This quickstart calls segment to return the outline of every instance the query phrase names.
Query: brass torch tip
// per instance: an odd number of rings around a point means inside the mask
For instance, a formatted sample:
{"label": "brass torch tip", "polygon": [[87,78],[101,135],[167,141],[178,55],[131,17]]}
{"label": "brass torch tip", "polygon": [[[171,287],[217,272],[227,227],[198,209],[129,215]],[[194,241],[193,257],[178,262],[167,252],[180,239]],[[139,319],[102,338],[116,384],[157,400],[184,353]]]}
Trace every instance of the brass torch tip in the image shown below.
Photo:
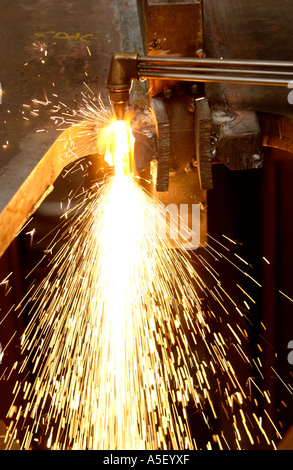
{"label": "brass torch tip", "polygon": [[113,104],[114,108],[114,112],[117,120],[124,120],[125,111],[126,105],[127,104],[123,102],[121,103],[115,103]]}

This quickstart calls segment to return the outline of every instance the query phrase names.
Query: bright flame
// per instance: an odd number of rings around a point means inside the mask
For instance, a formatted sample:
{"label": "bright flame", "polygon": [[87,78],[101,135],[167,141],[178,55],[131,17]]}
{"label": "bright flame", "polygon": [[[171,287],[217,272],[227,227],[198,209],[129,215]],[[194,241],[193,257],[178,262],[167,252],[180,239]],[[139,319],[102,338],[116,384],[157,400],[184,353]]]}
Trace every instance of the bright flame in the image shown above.
{"label": "bright flame", "polygon": [[129,176],[133,175],[134,161],[133,151],[134,147],[134,139],[130,125],[125,121],[114,121],[106,127],[105,127],[99,138],[99,145],[105,156],[105,161],[111,166],[115,166],[115,174]]}
{"label": "bright flame", "polygon": [[136,188],[131,178],[115,176],[108,194],[102,229],[97,233],[97,241],[103,248],[101,264],[96,265],[95,277],[99,286],[97,293],[99,302],[102,298],[104,315],[103,320],[103,331],[98,349],[102,365],[98,371],[98,381],[101,391],[97,409],[97,430],[95,446],[101,445],[103,449],[141,449],[154,446],[145,434],[150,425],[146,399],[144,395],[150,367],[150,342],[148,336],[148,318],[141,306],[143,299],[146,265],[146,257],[142,256],[145,225],[142,201],[138,196]]}

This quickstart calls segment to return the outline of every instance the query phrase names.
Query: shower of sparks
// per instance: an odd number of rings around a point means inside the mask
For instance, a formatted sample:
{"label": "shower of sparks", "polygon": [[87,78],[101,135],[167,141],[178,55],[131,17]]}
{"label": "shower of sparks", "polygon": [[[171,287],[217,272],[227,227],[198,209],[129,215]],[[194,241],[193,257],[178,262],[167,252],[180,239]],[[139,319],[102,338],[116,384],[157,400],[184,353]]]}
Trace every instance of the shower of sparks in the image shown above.
{"label": "shower of sparks", "polygon": [[[38,438],[50,449],[237,449],[260,445],[275,448],[274,438],[280,438],[280,432],[270,416],[270,393],[260,388],[261,366],[260,357],[251,359],[245,351],[249,335],[247,325],[249,301],[253,301],[242,287],[238,286],[246,298],[244,307],[239,305],[226,290],[212,265],[200,254],[196,261],[214,282],[211,288],[195,268],[193,256],[182,249],[170,250],[166,240],[159,237],[166,222],[164,208],[140,186],[132,175],[133,140],[129,126],[123,122],[110,122],[109,111],[90,104],[81,112],[70,116],[64,111],[64,123],[96,118],[96,132],[83,138],[97,139],[110,165],[114,165],[115,173],[89,190],[81,192],[73,208],[69,208],[64,216],[62,236],[54,237],[46,252],[51,254],[58,242],[61,246],[49,261],[49,273],[36,289],[29,292],[24,300],[15,310],[29,309],[29,323],[21,338],[22,359],[12,367],[17,373],[9,415],[10,421],[5,440],[7,450],[18,440],[22,449],[29,449]],[[228,259],[209,243],[204,250],[214,259]],[[246,381],[241,380],[234,364],[237,357],[246,373]],[[231,311],[238,316],[238,321],[233,320]]]}

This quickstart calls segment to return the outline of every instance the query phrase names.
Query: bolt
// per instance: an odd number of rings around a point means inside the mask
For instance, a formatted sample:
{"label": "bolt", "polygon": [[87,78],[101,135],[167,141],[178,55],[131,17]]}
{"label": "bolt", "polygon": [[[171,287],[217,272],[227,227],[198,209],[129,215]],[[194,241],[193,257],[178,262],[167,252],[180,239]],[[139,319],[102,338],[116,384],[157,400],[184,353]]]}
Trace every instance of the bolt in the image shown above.
{"label": "bolt", "polygon": [[191,162],[189,163],[185,166],[184,171],[187,173],[191,171],[192,171],[193,167]]}
{"label": "bolt", "polygon": [[206,57],[206,53],[202,50],[204,49],[197,49],[196,52],[197,57],[202,58]]}
{"label": "bolt", "polygon": [[191,163],[194,168],[197,168],[198,164],[196,158],[197,157],[193,157]]}
{"label": "bolt", "polygon": [[254,154],[252,157],[254,161],[260,161],[262,159],[261,155],[257,154]]}
{"label": "bolt", "polygon": [[172,98],[173,94],[173,90],[171,89],[165,89],[163,92],[165,98],[168,99]]}
{"label": "bolt", "polygon": [[211,145],[214,146],[215,146],[218,140],[218,135],[216,133],[212,133],[211,138]]}
{"label": "bolt", "polygon": [[192,94],[198,94],[199,90],[199,87],[197,83],[193,83],[195,84],[192,84],[190,89]]}
{"label": "bolt", "polygon": [[188,105],[188,111],[192,113],[194,113],[196,109],[196,107],[195,100],[193,99],[191,99]]}
{"label": "bolt", "polygon": [[253,168],[260,168],[262,165],[263,160],[261,155],[259,154],[253,154],[252,158],[252,162]]}

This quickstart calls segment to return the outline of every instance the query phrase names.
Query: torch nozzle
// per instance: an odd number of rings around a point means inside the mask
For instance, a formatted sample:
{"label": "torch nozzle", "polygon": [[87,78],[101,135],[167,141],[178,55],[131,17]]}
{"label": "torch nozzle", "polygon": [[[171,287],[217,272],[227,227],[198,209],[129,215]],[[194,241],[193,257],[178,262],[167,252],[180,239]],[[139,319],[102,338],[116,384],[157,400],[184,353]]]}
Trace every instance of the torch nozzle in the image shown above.
{"label": "torch nozzle", "polygon": [[122,102],[118,103],[113,103],[114,111],[115,116],[118,121],[120,120],[124,120],[125,110],[126,106],[126,102]]}
{"label": "torch nozzle", "polygon": [[106,86],[109,91],[109,96],[114,108],[114,112],[116,116],[117,120],[123,120],[126,106],[127,101],[128,103],[132,80],[137,80],[138,78],[137,62],[138,54],[134,53],[115,53],[112,58]]}

